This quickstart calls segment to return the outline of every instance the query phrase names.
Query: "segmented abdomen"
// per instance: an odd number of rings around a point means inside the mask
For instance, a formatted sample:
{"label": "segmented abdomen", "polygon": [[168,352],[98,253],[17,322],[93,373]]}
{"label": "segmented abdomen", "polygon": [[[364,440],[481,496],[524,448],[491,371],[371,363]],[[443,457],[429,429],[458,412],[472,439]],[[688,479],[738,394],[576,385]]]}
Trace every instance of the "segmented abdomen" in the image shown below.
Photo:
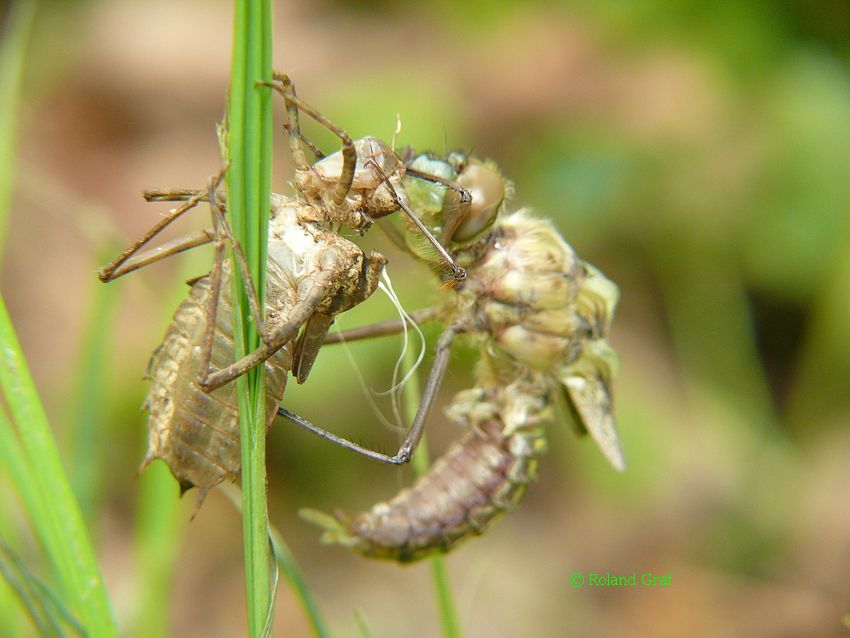
{"label": "segmented abdomen", "polygon": [[549,220],[538,218],[523,209],[498,220],[483,239],[455,252],[465,256],[468,278],[454,288],[455,294],[443,305],[444,320],[464,333],[476,335],[480,348],[474,388],[457,394],[446,413],[468,430],[424,476],[395,497],[351,518],[339,513],[334,517],[308,510],[305,517],[325,528],[323,542],[342,544],[367,556],[409,562],[437,552],[446,552],[466,538],[481,533],[496,516],[518,504],[526,485],[536,477],[537,459],[545,447],[542,426],[553,418],[556,391],[563,393],[581,425],[587,429],[616,468],[623,470],[624,463],[614,421],[610,387],[616,368],[616,355],[606,342],[618,294],[617,287],[593,267],[579,259]]}
{"label": "segmented abdomen", "polygon": [[[162,343],[153,354],[148,367],[151,386],[145,405],[149,410],[149,448],[142,467],[159,457],[164,460],[184,491],[192,487],[199,487],[199,503],[208,491],[224,480],[239,481],[241,465],[240,437],[237,407],[236,383],[232,382],[208,393],[197,386],[201,375],[201,357],[210,287],[208,275],[194,282],[189,296],[178,308]],[[217,311],[215,337],[211,360],[214,368],[221,369],[234,362],[229,277],[226,270]],[[274,418],[284,392],[287,373],[292,363],[291,348],[288,344],[266,362],[266,412],[269,426]],[[269,276],[269,287],[280,286]]]}
{"label": "segmented abdomen", "polygon": [[[549,416],[548,410],[534,414],[525,413],[522,425],[505,424],[494,401],[486,399],[483,388],[459,393],[448,411],[454,420],[461,422],[468,428],[465,435],[457,441],[411,486],[404,489],[389,501],[378,503],[368,511],[350,517],[338,512],[334,518],[313,510],[301,511],[304,517],[324,527],[323,542],[341,544],[369,557],[411,562],[435,553],[447,552],[465,539],[482,534],[497,516],[514,508],[522,497],[528,484],[536,479],[539,458],[546,448],[542,424]],[[508,395],[517,388],[500,388],[498,394]],[[515,405],[518,396],[509,396]]]}

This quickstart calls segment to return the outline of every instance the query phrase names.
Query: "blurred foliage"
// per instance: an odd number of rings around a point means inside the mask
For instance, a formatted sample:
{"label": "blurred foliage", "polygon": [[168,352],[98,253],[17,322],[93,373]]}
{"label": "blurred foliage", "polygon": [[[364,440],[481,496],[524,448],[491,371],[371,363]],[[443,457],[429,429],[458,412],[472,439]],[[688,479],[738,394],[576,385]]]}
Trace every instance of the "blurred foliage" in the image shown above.
{"label": "blurred foliage", "polygon": [[[355,135],[391,136],[401,115],[401,143],[436,149],[463,147],[494,159],[517,186],[513,203],[552,217],[577,251],[621,285],[622,299],[613,335],[623,362],[616,400],[630,471],[616,477],[587,441],[576,440],[568,427],[552,427],[549,457],[520,510],[446,559],[465,635],[562,635],[840,636],[849,610],[850,446],[850,5],[836,0],[720,3],[640,1],[436,2],[423,5],[329,1],[281,7],[285,29],[275,61],[295,77],[300,95]],[[178,282],[209,267],[210,255],[200,252],[127,278],[108,338],[105,378],[96,417],[74,406],[72,388],[84,388],[82,339],[90,340],[91,281],[105,241],[92,240],[92,219],[110,217],[127,238],[138,235],[159,214],[133,199],[142,187],[200,185],[218,168],[213,128],[224,107],[231,9],[229,3],[147,3],[125,0],[119,3],[44,3],[24,80],[19,175],[2,278],[4,295],[61,441],[74,442],[73,417],[100,419],[96,432],[109,442],[89,448],[103,457],[74,484],[85,485],[110,591],[139,591],[124,569],[130,562],[138,485],[133,479],[143,432],[144,364],[186,288]],[[426,568],[377,565],[317,545],[314,533],[294,517],[300,506],[354,510],[384,498],[412,479],[412,472],[378,467],[278,422],[269,438],[270,508],[337,635],[357,635],[351,609],[361,609],[373,635],[434,635],[438,630]],[[215,494],[171,546],[149,547],[145,556],[176,557],[171,613],[172,635],[234,635],[243,630],[238,516]],[[364,444],[390,449],[397,440],[373,415],[349,359],[354,358],[371,388],[387,388],[399,343],[386,339],[323,351],[308,385],[287,388],[287,407]],[[388,253],[395,288],[408,308],[422,307],[440,294],[424,270],[373,233],[363,243]],[[671,588],[638,590],[571,589],[565,581],[573,571],[673,573]],[[475,351],[467,346],[456,351],[443,397],[466,386]],[[392,317],[389,302],[376,298],[343,318],[341,328]],[[281,635],[307,635],[290,593],[283,591]],[[437,417],[428,427],[434,455],[459,433]],[[48,198],[44,174],[73,191],[58,204]],[[280,139],[275,187],[285,189],[288,160]],[[2,503],[3,532],[20,525],[12,503]],[[135,606],[119,598],[115,611],[128,626]],[[77,203],[92,201],[110,212],[81,215]],[[21,557],[31,557],[20,534],[8,533]],[[328,152],[335,140],[308,127]],[[180,513],[187,521],[193,508],[189,498]]]}

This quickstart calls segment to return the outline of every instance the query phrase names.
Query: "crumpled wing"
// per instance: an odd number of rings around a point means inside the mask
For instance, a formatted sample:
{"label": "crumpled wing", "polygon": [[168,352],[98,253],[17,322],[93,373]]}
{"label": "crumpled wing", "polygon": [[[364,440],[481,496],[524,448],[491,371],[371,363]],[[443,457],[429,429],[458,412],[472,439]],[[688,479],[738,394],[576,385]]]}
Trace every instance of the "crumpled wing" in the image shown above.
{"label": "crumpled wing", "polygon": [[577,423],[589,433],[613,467],[621,472],[626,469],[625,458],[615,422],[610,384],[603,376],[588,369],[584,374],[567,373],[560,378],[568,407]]}
{"label": "crumpled wing", "polygon": [[589,433],[613,467],[620,471],[625,471],[625,460],[615,422],[612,390],[613,380],[616,375],[619,361],[616,353],[607,341],[619,296],[619,288],[601,272],[590,264],[583,263],[584,277],[576,303],[577,314],[588,325],[590,334],[582,340],[580,354],[569,364],[561,368],[556,375],[563,386],[566,402],[578,425]]}

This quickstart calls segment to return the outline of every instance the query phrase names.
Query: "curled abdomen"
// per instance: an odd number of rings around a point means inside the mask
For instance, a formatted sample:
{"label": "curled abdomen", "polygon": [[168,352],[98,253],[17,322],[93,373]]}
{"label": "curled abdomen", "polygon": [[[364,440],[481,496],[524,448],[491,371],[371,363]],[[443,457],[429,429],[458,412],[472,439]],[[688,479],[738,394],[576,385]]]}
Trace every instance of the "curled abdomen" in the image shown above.
{"label": "curled abdomen", "polygon": [[527,484],[536,478],[539,457],[546,448],[541,426],[520,427],[505,435],[503,422],[496,418],[490,418],[469,429],[461,440],[455,442],[439,460],[411,486],[401,491],[389,501],[379,503],[370,510],[350,518],[340,512],[334,517],[311,510],[301,512],[305,518],[325,527],[324,542],[342,544],[366,556],[408,562],[414,561],[435,553],[446,552],[465,539],[482,533],[497,516],[512,509],[522,498]]}

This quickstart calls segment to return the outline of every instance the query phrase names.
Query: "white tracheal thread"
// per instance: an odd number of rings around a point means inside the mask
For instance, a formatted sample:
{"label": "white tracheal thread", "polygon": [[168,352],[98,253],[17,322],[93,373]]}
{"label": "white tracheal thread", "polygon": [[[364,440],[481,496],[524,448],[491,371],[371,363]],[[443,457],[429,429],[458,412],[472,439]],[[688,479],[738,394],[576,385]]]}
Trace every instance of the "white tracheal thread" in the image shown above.
{"label": "white tracheal thread", "polygon": [[[385,428],[399,432],[407,431],[399,406],[399,398],[401,390],[420,366],[424,358],[426,347],[424,335],[419,327],[406,311],[397,296],[385,267],[379,287],[389,298],[397,310],[403,322],[402,347],[394,368],[391,387],[383,391],[377,391],[369,387],[365,380],[360,367],[350,348],[343,338],[341,343],[358,380],[358,384],[366,399],[372,411]],[[403,364],[409,341],[408,325],[412,326],[419,338],[420,344],[420,350],[414,365],[406,373],[402,379],[398,380],[399,372]],[[395,423],[386,417],[374,397],[392,394],[392,404]],[[338,324],[341,317],[337,317]]]}
{"label": "white tracheal thread", "polygon": [[[426,347],[425,339],[421,330],[405,310],[395,292],[390,278],[386,266],[382,272],[379,287],[390,299],[402,318],[403,324],[403,337],[402,348],[393,370],[392,385],[388,390],[374,393],[378,396],[391,395],[391,401],[396,422],[400,424],[404,423],[401,413],[400,404],[401,391],[405,384],[409,382],[423,361]],[[403,365],[409,342],[408,325],[412,326],[419,337],[420,345],[420,350],[415,362],[399,382],[398,375]]]}
{"label": "white tracheal thread", "polygon": [[400,113],[396,113],[396,127],[392,138],[391,147],[392,152],[395,153],[397,142],[402,130],[402,123]]}

